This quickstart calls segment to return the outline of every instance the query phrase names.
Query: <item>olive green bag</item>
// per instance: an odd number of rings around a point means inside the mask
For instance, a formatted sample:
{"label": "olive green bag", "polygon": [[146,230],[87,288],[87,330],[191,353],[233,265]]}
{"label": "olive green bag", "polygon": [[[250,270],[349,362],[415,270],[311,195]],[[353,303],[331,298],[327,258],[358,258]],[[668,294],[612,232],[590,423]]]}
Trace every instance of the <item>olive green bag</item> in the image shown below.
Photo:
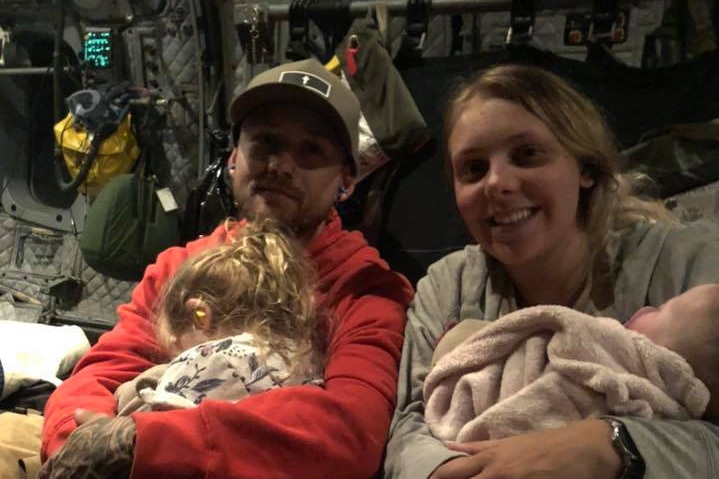
{"label": "olive green bag", "polygon": [[89,208],[80,240],[80,249],[86,263],[98,272],[116,279],[128,281],[139,281],[142,277],[146,266],[154,262],[158,254],[165,249],[180,243],[179,219],[177,208],[166,212],[157,194],[159,189],[158,179],[153,175],[142,175],[143,168],[140,164],[135,173],[119,175],[105,185]]}
{"label": "olive green bag", "polygon": [[[380,32],[374,20],[370,18],[363,18],[355,21],[337,50],[336,54],[342,68],[343,75],[360,103],[362,113],[377,143],[389,161],[406,159],[414,153],[430,139],[430,132],[411,94],[405,84],[382,40]],[[363,151],[360,147],[360,178],[374,170],[373,165],[362,159]]]}
{"label": "olive green bag", "polygon": [[401,162],[413,159],[415,155],[431,138],[430,132],[411,94],[382,41],[382,36],[376,22],[371,18],[356,19],[336,51],[343,77],[360,102],[362,115],[360,123],[360,144],[358,182],[368,177],[359,187],[353,198],[344,203],[364,203],[358,194],[365,193],[365,203],[353,209],[360,211],[361,218],[353,225],[350,218],[353,205],[340,205],[339,210],[347,226],[355,227],[363,232],[370,243],[376,244],[381,230],[383,202]]}

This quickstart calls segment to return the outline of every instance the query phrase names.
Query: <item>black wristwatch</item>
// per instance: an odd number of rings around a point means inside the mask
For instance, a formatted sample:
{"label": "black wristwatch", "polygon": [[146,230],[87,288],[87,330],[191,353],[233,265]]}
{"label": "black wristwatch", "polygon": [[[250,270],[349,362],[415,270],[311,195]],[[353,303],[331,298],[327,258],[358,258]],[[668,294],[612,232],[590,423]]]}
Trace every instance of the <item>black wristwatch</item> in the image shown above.
{"label": "black wristwatch", "polygon": [[619,454],[623,462],[623,469],[617,479],[643,479],[645,471],[645,464],[635,444],[623,423],[612,418],[605,417],[601,418],[608,423],[612,427],[611,438],[612,444]]}

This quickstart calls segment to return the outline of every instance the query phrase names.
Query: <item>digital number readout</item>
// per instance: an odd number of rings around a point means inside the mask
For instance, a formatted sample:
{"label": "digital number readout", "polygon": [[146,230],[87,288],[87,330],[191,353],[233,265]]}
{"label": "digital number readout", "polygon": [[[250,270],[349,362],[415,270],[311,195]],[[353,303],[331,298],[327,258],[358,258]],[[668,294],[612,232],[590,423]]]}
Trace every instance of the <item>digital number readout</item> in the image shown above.
{"label": "digital number readout", "polygon": [[84,40],[84,60],[89,67],[99,69],[111,67],[112,42],[111,30],[92,30],[85,33]]}

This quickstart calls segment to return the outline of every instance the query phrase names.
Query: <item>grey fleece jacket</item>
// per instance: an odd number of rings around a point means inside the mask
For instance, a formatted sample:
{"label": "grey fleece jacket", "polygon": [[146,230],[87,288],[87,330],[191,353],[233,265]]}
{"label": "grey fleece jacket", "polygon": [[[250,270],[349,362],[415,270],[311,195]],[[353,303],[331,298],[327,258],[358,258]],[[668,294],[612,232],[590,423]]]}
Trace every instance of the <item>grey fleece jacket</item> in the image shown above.
{"label": "grey fleece jacket", "polygon": [[[425,479],[442,463],[461,454],[449,450],[430,434],[424,421],[423,382],[428,372],[434,348],[449,324],[470,318],[492,320],[508,312],[514,303],[512,285],[501,269],[489,262],[478,246],[473,245],[449,255],[430,266],[427,275],[418,283],[417,292],[408,312],[408,321],[399,373],[398,402],[391,428],[385,464],[385,477],[391,479]],[[658,305],[695,285],[719,282],[719,228],[711,224],[697,224],[679,227],[642,223],[625,233],[608,252],[613,269],[601,299],[591,297],[580,307],[585,313],[617,318],[624,323],[640,308],[647,305]],[[710,479],[719,477],[719,427],[703,421],[644,420],[621,417],[647,464],[645,479]],[[607,476],[593,479],[614,479]]]}

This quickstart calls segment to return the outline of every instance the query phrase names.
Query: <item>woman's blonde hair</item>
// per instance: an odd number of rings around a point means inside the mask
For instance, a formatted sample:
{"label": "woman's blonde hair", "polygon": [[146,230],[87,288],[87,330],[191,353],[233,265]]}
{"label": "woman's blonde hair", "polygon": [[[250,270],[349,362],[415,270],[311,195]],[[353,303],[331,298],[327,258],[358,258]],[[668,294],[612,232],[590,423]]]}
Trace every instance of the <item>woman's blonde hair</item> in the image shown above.
{"label": "woman's blonde hair", "polygon": [[[587,234],[591,259],[595,262],[616,234],[641,220],[675,222],[674,217],[659,201],[640,197],[636,192],[650,180],[645,176],[632,173],[622,173],[623,159],[613,135],[597,107],[586,97],[557,75],[533,66],[509,64],[492,67],[457,85],[445,111],[444,120],[444,136],[446,145],[456,123],[469,101],[477,98],[486,99],[501,99],[516,103],[541,120],[570,154],[576,158],[583,174],[588,174],[595,180],[592,187],[581,192],[577,221]],[[445,150],[445,166],[448,173],[452,173],[449,152]]]}
{"label": "woman's blonde hair", "polygon": [[263,356],[272,353],[278,354],[293,368],[300,356],[323,349],[317,332],[321,327],[313,300],[315,276],[302,247],[290,232],[268,219],[239,228],[239,235],[229,244],[213,247],[190,258],[180,267],[164,288],[157,306],[160,343],[172,354],[176,354],[175,339],[195,326],[195,311],[187,306],[188,299],[197,299],[211,314],[212,322],[206,332],[210,340],[245,332],[252,333],[259,342],[258,346]]}

